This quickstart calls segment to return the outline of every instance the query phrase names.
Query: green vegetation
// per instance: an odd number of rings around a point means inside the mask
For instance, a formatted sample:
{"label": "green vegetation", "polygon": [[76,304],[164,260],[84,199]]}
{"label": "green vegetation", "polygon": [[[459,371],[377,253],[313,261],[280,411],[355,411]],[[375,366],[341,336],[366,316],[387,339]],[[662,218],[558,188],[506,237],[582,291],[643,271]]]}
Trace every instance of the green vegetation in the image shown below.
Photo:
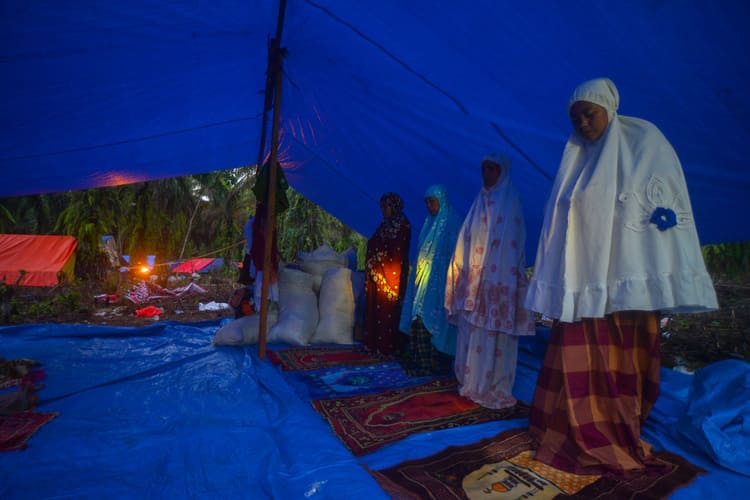
{"label": "green vegetation", "polygon": [[294,260],[295,256],[300,252],[308,252],[317,248],[323,244],[327,244],[336,251],[340,253],[352,246],[357,252],[359,269],[364,268],[367,239],[342,223],[337,219],[294,191],[290,189],[288,193],[290,205],[289,209],[284,212],[279,222],[279,250],[282,260],[289,262]]}
{"label": "green vegetation", "polygon": [[19,270],[19,276],[14,283],[9,284],[0,279],[0,324],[8,324],[13,315],[17,315],[40,320],[52,318],[69,313],[79,312],[83,307],[82,303],[81,291],[83,284],[80,280],[76,280],[72,283],[68,282],[64,273],[58,273],[59,284],[46,292],[44,296],[36,295],[31,299],[23,295],[22,289],[18,284],[23,280],[26,270]]}
{"label": "green vegetation", "polygon": [[[200,256],[225,258],[227,274],[235,272],[230,263],[242,260],[244,249],[243,226],[254,211],[255,197],[252,188],[255,183],[256,167],[242,167],[218,172],[98,189],[0,199],[0,232],[28,234],[63,234],[75,236],[78,241],[76,276],[82,279],[95,279],[101,281],[108,292],[118,285],[107,271],[110,265],[100,246],[102,236],[113,235],[117,250],[123,255],[130,255],[132,265],[145,261],[147,255],[156,255],[157,264]],[[299,252],[310,252],[324,243],[341,252],[352,246],[357,250],[359,268],[363,268],[366,238],[290,188],[287,192],[290,207],[278,219],[280,252],[283,260],[291,262]],[[738,282],[750,277],[750,242],[710,244],[703,247],[703,256],[714,279]]]}
{"label": "green vegetation", "polygon": [[[129,255],[132,266],[145,262],[148,255],[156,255],[156,268],[152,271],[163,283],[170,274],[169,262],[196,257],[222,257],[226,265],[219,273],[233,281],[237,273],[236,262],[241,262],[245,251],[244,225],[254,212],[256,200],[252,188],[255,183],[255,167],[242,168],[107,188],[0,199],[0,233],[73,235],[77,240],[75,279],[72,283],[64,282],[49,290],[26,290],[15,283],[0,282],[0,324],[7,324],[12,316],[43,320],[64,317],[88,309],[95,294],[124,293],[128,283],[114,268],[101,244],[103,236],[112,235],[116,250],[122,255]],[[358,252],[359,265],[363,267],[366,239],[290,188],[286,192],[291,206],[276,219],[279,229],[279,249],[283,260],[292,261],[298,253],[312,251],[324,243],[341,253],[352,245]]]}
{"label": "green vegetation", "polygon": [[[111,278],[108,259],[101,248],[102,236],[111,235],[120,254],[130,256],[132,265],[145,262],[147,255],[156,255],[157,264],[195,257],[223,257],[229,274],[236,272],[230,263],[241,261],[244,251],[243,227],[254,211],[255,197],[252,188],[255,182],[256,167],[245,167],[209,173],[120,186],[63,193],[0,199],[0,232],[27,234],[60,234],[76,236],[78,243],[75,275],[82,279],[95,279],[105,282]],[[276,220],[279,226],[279,246],[282,258],[289,262],[300,252],[308,252],[325,243],[340,252],[352,246],[358,251],[361,266],[364,258],[366,239],[290,188],[287,193],[291,207]],[[107,283],[108,290],[117,283]]]}
{"label": "green vegetation", "polygon": [[750,242],[738,242],[734,243],[727,243],[707,245],[702,248],[703,256],[710,273],[716,279],[726,280],[734,282],[742,282],[750,278]]}

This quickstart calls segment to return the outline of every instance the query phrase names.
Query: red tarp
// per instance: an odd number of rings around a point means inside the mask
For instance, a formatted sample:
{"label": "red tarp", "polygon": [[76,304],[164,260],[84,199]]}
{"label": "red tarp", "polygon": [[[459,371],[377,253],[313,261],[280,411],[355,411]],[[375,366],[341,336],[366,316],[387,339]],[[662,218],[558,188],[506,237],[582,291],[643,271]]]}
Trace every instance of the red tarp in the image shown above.
{"label": "red tarp", "polygon": [[215,258],[193,258],[182,263],[176,267],[172,269],[172,273],[191,273],[198,272],[211,264],[215,261]]}
{"label": "red tarp", "polygon": [[23,286],[55,286],[58,282],[57,272],[64,272],[72,278],[75,264],[75,251],[77,247],[77,240],[71,236],[45,235],[0,234],[0,283],[4,280],[6,284],[11,285],[15,283],[21,269],[27,273],[19,284]]}

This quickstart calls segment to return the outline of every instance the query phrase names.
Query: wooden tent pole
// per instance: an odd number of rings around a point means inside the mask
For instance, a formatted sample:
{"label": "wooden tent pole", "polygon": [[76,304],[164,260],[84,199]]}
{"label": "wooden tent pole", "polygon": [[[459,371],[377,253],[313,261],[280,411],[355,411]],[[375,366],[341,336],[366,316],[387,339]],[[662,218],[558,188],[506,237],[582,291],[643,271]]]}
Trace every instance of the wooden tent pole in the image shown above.
{"label": "wooden tent pole", "polygon": [[281,103],[281,97],[283,70],[283,50],[281,46],[281,39],[283,28],[286,5],[286,0],[281,0],[277,25],[276,36],[271,42],[269,52],[268,73],[271,77],[274,84],[274,101],[270,157],[268,164],[269,169],[268,176],[269,181],[267,203],[267,218],[265,226],[265,241],[261,298],[260,322],[259,327],[259,359],[265,359],[267,331],[268,301],[268,295],[271,271],[271,260],[272,242],[275,232],[275,214],[278,159],[279,130]]}
{"label": "wooden tent pole", "polygon": [[274,82],[273,81],[274,76],[271,71],[271,67],[270,63],[272,56],[273,45],[269,44],[267,55],[268,65],[266,75],[266,79],[264,91],[264,102],[261,123],[261,135],[259,143],[259,147],[256,166],[258,174],[262,166],[265,155],[267,135],[267,122],[268,112],[272,109],[273,105]]}

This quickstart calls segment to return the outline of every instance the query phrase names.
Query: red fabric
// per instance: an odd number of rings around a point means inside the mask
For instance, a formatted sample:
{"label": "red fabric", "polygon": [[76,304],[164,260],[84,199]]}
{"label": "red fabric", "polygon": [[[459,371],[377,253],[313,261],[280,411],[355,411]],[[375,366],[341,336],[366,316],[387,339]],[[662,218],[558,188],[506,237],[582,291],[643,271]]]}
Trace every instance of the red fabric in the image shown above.
{"label": "red fabric", "polygon": [[174,273],[192,273],[197,272],[203,269],[214,262],[215,258],[195,258],[186,261],[175,267],[172,271]]}
{"label": "red fabric", "polygon": [[241,303],[241,311],[244,316],[251,316],[255,313],[250,303],[246,300]]}
{"label": "red fabric", "polygon": [[73,256],[77,246],[77,240],[71,236],[45,235],[0,234],[0,282],[4,281],[9,285],[15,284],[21,269],[27,272],[19,284],[23,286],[32,286],[49,287],[58,284],[57,273],[61,271]]}
{"label": "red fabric", "polygon": [[363,366],[381,364],[383,360],[368,353],[360,347],[295,347],[277,351],[268,350],[269,359],[273,364],[282,366],[282,370],[298,370],[302,371],[315,370],[343,366]]}
{"label": "red fabric", "polygon": [[141,317],[148,317],[159,316],[163,314],[164,310],[154,306],[148,306],[138,310],[135,312],[136,316]]}
{"label": "red fabric", "polygon": [[529,407],[520,402],[515,406],[499,410],[487,409],[459,395],[457,380],[437,379],[414,387],[383,391],[372,395],[359,395],[311,401],[313,408],[330,424],[333,431],[355,456],[363,455],[419,432],[429,432],[466,425],[474,425],[491,421],[527,417]]}
{"label": "red fabric", "polygon": [[38,429],[58,415],[58,413],[37,413],[29,411],[25,412],[16,413],[12,415],[0,416],[0,452],[5,452],[23,449],[27,446],[27,441]]}

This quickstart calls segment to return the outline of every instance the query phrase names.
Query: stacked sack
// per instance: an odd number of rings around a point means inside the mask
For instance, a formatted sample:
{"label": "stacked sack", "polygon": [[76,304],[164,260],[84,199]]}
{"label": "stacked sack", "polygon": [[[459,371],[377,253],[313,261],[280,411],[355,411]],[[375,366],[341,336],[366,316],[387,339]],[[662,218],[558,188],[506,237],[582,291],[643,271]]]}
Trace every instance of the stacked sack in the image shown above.
{"label": "stacked sack", "polygon": [[[218,345],[235,345],[256,344],[259,340],[259,332],[260,314],[254,314],[249,316],[244,316],[233,320],[229,320],[221,326],[214,336],[213,344]],[[278,317],[278,312],[275,310],[269,310],[267,316],[267,323],[269,328],[276,324]]]}
{"label": "stacked sack", "polygon": [[[268,342],[273,343],[285,343],[293,345],[304,345],[322,343],[352,344],[355,315],[355,301],[352,286],[352,273],[347,255],[338,253],[325,244],[312,252],[298,254],[297,266],[284,266],[279,269],[279,300],[278,321],[271,321],[269,308],[269,325]],[[241,318],[222,327],[215,336],[214,343],[234,345],[258,342],[257,323]],[[242,328],[233,325],[244,320]],[[236,330],[243,330],[240,335]]]}
{"label": "stacked sack", "polygon": [[272,343],[286,343],[294,345],[304,345],[308,344],[314,333],[319,320],[317,297],[313,289],[314,276],[305,272],[288,267],[284,267],[279,270],[279,321],[270,329],[268,339]]}
{"label": "stacked sack", "polygon": [[313,289],[315,293],[319,293],[322,283],[323,277],[327,270],[343,268],[347,267],[348,261],[346,256],[338,253],[327,245],[324,244],[314,251],[309,253],[302,252],[297,255],[297,262],[301,270],[313,276]]}

